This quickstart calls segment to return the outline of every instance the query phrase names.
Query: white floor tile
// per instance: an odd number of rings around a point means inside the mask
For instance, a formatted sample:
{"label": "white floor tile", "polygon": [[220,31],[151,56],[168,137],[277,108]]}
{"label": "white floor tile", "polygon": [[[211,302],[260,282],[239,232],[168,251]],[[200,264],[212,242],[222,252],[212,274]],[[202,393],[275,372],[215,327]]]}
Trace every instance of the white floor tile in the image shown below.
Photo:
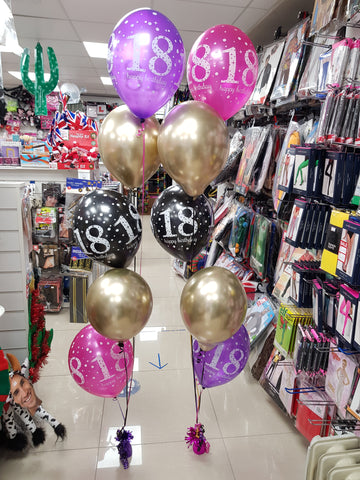
{"label": "white floor tile", "polygon": [[289,480],[303,480],[304,477],[307,443],[300,434],[281,434],[277,435],[266,435],[235,438],[225,438],[225,444],[235,477],[237,479],[265,480],[266,479]]}
{"label": "white floor tile", "polygon": [[221,430],[223,437],[269,434],[293,432],[294,428],[291,421],[273,402],[259,384],[250,379],[248,374],[244,371],[237,377],[228,384],[209,389],[210,394]]}
{"label": "white floor tile", "polygon": [[[192,375],[191,370],[169,370],[165,368],[161,370],[135,373],[134,377],[140,385],[140,390],[130,397],[128,420],[127,425],[132,426],[139,426],[141,430],[141,442],[145,444],[153,443],[182,441],[186,434],[187,428],[195,424],[195,412],[194,395],[192,389]],[[106,399],[101,431],[100,446],[104,447],[114,445],[110,432],[114,432],[123,423],[118,403],[110,399]],[[214,411],[207,390],[203,396],[200,412],[200,421],[204,424],[207,438],[221,438],[220,432]],[[122,409],[126,403],[121,399]]]}
{"label": "white floor tile", "polygon": [[67,430],[67,438],[63,441],[59,441],[55,443],[56,437],[50,426],[45,424],[47,434],[47,438],[45,443],[37,448],[36,451],[64,450],[90,448],[97,448],[98,446],[104,403],[104,399],[90,394],[79,387],[70,375],[64,376],[45,377],[34,386],[39,397],[43,402],[43,407],[59,421],[65,425]]}
{"label": "white floor tile", "polygon": [[0,458],[0,466],[1,478],[5,480],[63,480],[68,479],[89,480],[94,478],[94,472],[96,468],[97,460],[97,449],[82,449],[80,450],[74,450],[46,452],[39,452],[36,450],[29,451],[25,456],[10,454],[5,458]]}
{"label": "white floor tile", "polygon": [[136,338],[135,345],[135,355],[138,359],[138,370],[142,371],[147,370],[153,371],[157,369],[151,363],[159,365],[158,358],[160,354],[160,366],[166,364],[166,370],[191,369],[191,353],[190,334],[186,331],[184,326],[179,328],[163,327],[150,327],[144,328]]}

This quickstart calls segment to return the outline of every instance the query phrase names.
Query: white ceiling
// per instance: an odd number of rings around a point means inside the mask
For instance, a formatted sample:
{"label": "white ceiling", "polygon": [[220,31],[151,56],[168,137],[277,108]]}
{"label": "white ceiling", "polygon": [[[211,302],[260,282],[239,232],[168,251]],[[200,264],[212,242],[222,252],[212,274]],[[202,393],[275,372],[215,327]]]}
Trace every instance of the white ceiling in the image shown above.
{"label": "white ceiling", "polygon": [[[86,89],[87,94],[111,97],[118,97],[112,86],[103,86],[100,76],[108,76],[105,59],[89,58],[82,41],[90,41],[107,43],[114,27],[123,16],[137,8],[147,7],[161,12],[173,22],[179,31],[188,54],[197,37],[211,26],[224,23],[234,25],[248,34],[255,45],[269,43],[273,40],[273,33],[280,24],[284,30],[295,24],[298,11],[306,9],[311,12],[314,0],[145,0],[12,0],[12,7],[19,44],[24,48],[28,48],[32,51],[39,40],[44,50],[44,58],[45,70],[48,71],[46,49],[49,46],[53,47],[58,60],[60,73],[59,85],[66,82],[74,83],[80,88]],[[18,86],[21,82],[9,74],[9,70],[20,71],[20,57],[9,53],[1,53],[4,87]],[[33,66],[33,52],[30,65]]]}

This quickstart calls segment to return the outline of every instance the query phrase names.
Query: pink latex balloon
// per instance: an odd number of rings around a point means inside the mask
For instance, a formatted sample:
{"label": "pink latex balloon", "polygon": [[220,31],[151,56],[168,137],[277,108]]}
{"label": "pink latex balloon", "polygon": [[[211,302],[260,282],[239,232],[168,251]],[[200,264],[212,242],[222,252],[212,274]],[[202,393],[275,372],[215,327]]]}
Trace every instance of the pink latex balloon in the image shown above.
{"label": "pink latex balloon", "polygon": [[145,8],[132,11],[123,17],[115,27],[111,35],[108,46],[108,71],[115,89],[120,97],[138,118],[148,118],[163,106],[175,93],[181,82],[185,68],[185,51],[182,39],[174,24],[163,14],[152,9]]}
{"label": "pink latex balloon", "polygon": [[228,119],[240,110],[248,100],[255,86],[258,70],[258,61],[255,49],[247,35],[235,26],[222,24],[208,29],[197,39],[190,52],[187,64],[187,76],[189,88],[194,99],[205,103],[213,107],[224,120]]}
{"label": "pink latex balloon", "polygon": [[124,388],[132,373],[133,367],[133,351],[131,342],[128,339],[121,350],[118,342],[107,338],[98,333],[91,325],[86,325],[75,337],[70,347],[68,357],[68,364],[71,375],[77,384],[86,391],[94,395],[107,398],[112,398],[118,395]]}

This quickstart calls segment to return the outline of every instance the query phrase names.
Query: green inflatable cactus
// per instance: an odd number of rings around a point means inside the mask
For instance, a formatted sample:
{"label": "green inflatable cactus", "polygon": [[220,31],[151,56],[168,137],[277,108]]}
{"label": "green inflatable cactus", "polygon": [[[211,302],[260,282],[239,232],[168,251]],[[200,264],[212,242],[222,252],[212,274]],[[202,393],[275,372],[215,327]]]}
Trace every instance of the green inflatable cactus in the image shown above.
{"label": "green inflatable cactus", "polygon": [[29,92],[35,96],[35,115],[47,115],[46,95],[52,92],[58,83],[59,75],[58,63],[54,51],[51,47],[47,48],[48,57],[50,69],[50,79],[46,82],[44,77],[43,56],[43,50],[39,42],[37,44],[35,50],[35,81],[32,81],[29,76],[30,52],[28,48],[25,48],[22,54],[21,61],[21,74],[23,85]]}

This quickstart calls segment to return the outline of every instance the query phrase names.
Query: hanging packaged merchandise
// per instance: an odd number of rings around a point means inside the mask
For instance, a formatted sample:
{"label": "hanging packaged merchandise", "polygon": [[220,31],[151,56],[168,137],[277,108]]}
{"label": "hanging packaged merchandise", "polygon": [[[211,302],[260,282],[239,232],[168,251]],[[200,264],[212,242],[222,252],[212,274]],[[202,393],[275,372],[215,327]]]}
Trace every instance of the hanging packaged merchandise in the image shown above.
{"label": "hanging packaged merchandise", "polygon": [[333,111],[332,117],[327,130],[326,140],[330,143],[339,142],[339,139],[342,127],[343,126],[346,112],[346,108],[348,100],[347,91],[342,89],[337,95],[335,99],[335,105]]}
{"label": "hanging packaged merchandise", "polygon": [[33,210],[33,243],[52,243],[58,241],[58,222],[57,209],[54,207],[44,207],[38,208]]}
{"label": "hanging packaged merchandise", "polygon": [[[358,129],[359,124],[360,106],[360,92],[359,94],[357,89],[354,95],[355,100],[355,104],[351,118],[349,131],[345,137],[345,143],[348,144],[357,144],[356,142],[358,134],[359,128]],[[360,137],[359,139],[359,144],[360,142]]]}
{"label": "hanging packaged merchandise", "polygon": [[334,280],[322,282],[323,290],[324,314],[324,323],[326,330],[330,332],[333,336],[335,334],[336,324],[336,320],[338,307],[338,303],[340,284],[335,278]]}
{"label": "hanging packaged merchandise", "polygon": [[300,126],[297,122],[290,121],[288,128],[283,141],[282,146],[277,159],[272,193],[274,208],[277,214],[279,215],[281,205],[285,198],[286,192],[279,189],[279,181],[282,170],[283,171],[287,149],[293,146],[301,145]]}
{"label": "hanging packaged merchandise", "polygon": [[350,137],[351,133],[352,125],[354,121],[354,115],[356,103],[356,96],[355,91],[348,91],[345,102],[345,112],[343,121],[342,125],[340,129],[340,135],[335,138],[335,142],[345,144],[349,144],[353,143],[353,139]]}
{"label": "hanging packaged merchandise", "polygon": [[316,148],[306,147],[296,147],[295,150],[294,173],[293,192],[298,195],[302,195],[308,197],[312,195],[313,191],[314,179],[316,162],[317,152]]}
{"label": "hanging packaged merchandise", "polygon": [[254,273],[252,269],[244,262],[240,263],[235,259],[230,254],[223,251],[220,255],[215,261],[214,266],[218,266],[226,269],[232,272],[241,282],[245,282],[250,280],[254,277]]}
{"label": "hanging packaged merchandise", "polygon": [[265,143],[261,153],[260,154],[257,161],[254,166],[249,190],[254,193],[258,194],[262,191],[266,178],[272,158],[274,150],[274,130],[270,127],[269,133],[265,141]]}
{"label": "hanging packaged merchandise", "polygon": [[334,88],[342,87],[345,82],[344,76],[347,66],[350,55],[350,52],[353,42],[352,38],[346,38],[334,44],[333,43],[331,58],[327,80],[327,84]]}
{"label": "hanging packaged merchandise", "polygon": [[292,266],[293,272],[291,286],[291,293],[290,300],[298,307],[310,308],[313,304],[312,287],[312,281],[317,277],[320,279],[324,279],[325,275],[320,269],[320,261],[300,261],[294,263]]}
{"label": "hanging packaged merchandise", "polygon": [[321,332],[310,326],[304,326],[298,323],[295,341],[293,359],[294,357],[294,363],[297,374],[303,373],[308,376],[312,377],[321,375],[325,376],[328,366],[328,362],[331,343],[331,338]]}
{"label": "hanging packaged merchandise", "polygon": [[77,204],[84,195],[102,186],[102,181],[91,180],[72,178],[67,178],[66,181],[65,209],[65,213],[70,231],[70,235],[72,235],[72,231],[73,217],[75,209]]}
{"label": "hanging packaged merchandise", "polygon": [[354,331],[353,340],[353,348],[355,348],[359,353],[360,351],[360,297],[359,295],[359,300],[358,302],[356,319]]}
{"label": "hanging packaged merchandise", "polygon": [[308,201],[301,199],[296,199],[293,206],[292,212],[287,231],[286,241],[290,244],[294,246],[299,246],[300,241],[304,227],[305,219],[306,212],[308,208]]}
{"label": "hanging packaged merchandise", "polygon": [[334,110],[334,107],[336,99],[336,95],[335,90],[331,89],[327,94],[324,102],[322,105],[321,109],[318,129],[317,134],[316,143],[324,143],[326,139],[328,130]]}
{"label": "hanging packaged merchandise", "polygon": [[250,340],[250,347],[252,348],[257,341],[260,340],[265,333],[268,327],[274,318],[275,316],[275,309],[269,297],[263,296],[253,303],[247,311],[246,317],[243,324],[248,332]]}
{"label": "hanging packaged merchandise", "polygon": [[270,220],[263,216],[256,214],[255,218],[253,234],[251,246],[250,265],[254,270],[258,276],[261,280],[265,280],[266,276],[268,255],[269,241],[270,227],[271,223]]}
{"label": "hanging packaged merchandise", "polygon": [[274,138],[273,145],[273,151],[270,160],[268,171],[267,171],[263,187],[263,191],[269,196],[272,192],[277,163],[276,163],[282,146],[283,144],[286,133],[285,127],[275,125],[273,129]]}
{"label": "hanging packaged merchandise", "polygon": [[266,141],[272,126],[268,125],[264,127],[255,127],[248,129],[245,133],[245,140],[244,147],[235,182],[235,190],[242,195],[244,195],[248,192],[252,177],[254,167],[257,163],[262,161],[266,148]]}
{"label": "hanging packaged merchandise", "polygon": [[[303,73],[302,73],[297,93],[299,98],[314,98],[319,92],[319,86],[322,85],[322,91],[326,92],[326,78],[328,65],[331,55],[331,46],[334,41],[332,38],[335,36],[335,32],[333,28],[329,28],[320,35],[315,35],[308,46],[310,50]],[[328,56],[326,66],[322,66],[325,59],[324,56]]]}
{"label": "hanging packaged merchandise", "polygon": [[336,323],[336,330],[335,332],[343,346],[351,350],[354,338],[357,309],[359,298],[359,291],[355,290],[347,285],[343,283],[340,287],[340,293]]}
{"label": "hanging packaged merchandise", "polygon": [[311,36],[318,32],[329,24],[333,17],[335,9],[336,4],[336,0],[315,0],[312,16],[310,31],[310,36]]}
{"label": "hanging packaged merchandise", "polygon": [[314,250],[291,247],[290,253],[288,254],[289,250],[286,247],[291,245],[284,241],[281,247],[279,255],[279,261],[277,265],[277,270],[275,276],[275,283],[272,294],[279,302],[286,303],[290,302],[292,276],[293,274],[292,265],[294,262],[303,260],[308,261],[318,259],[318,253]]}
{"label": "hanging packaged merchandise", "polygon": [[62,278],[61,277],[57,278],[52,278],[44,280],[40,280],[38,285],[39,291],[39,301],[44,307],[44,312],[59,312],[62,307]]}
{"label": "hanging packaged merchandise", "polygon": [[360,12],[360,0],[347,0],[347,4],[346,15],[348,20],[352,20],[353,21],[352,17],[356,15]]}
{"label": "hanging packaged merchandise", "polygon": [[211,236],[209,241],[210,243],[214,240],[217,242],[222,242],[223,245],[227,245],[230,234],[235,216],[238,209],[241,205],[238,201],[233,201],[230,205],[229,209],[225,216],[219,221],[212,231]]}
{"label": "hanging packaged merchandise", "polygon": [[232,255],[241,261],[244,257],[245,250],[248,237],[250,229],[251,221],[254,214],[251,210],[241,205],[239,205],[232,223],[232,227],[229,240],[228,247]]}
{"label": "hanging packaged merchandise", "polygon": [[294,168],[295,156],[296,149],[293,147],[286,149],[285,155],[279,167],[279,171],[278,172],[279,176],[278,183],[278,189],[288,193],[292,193],[293,181],[293,172]]}
{"label": "hanging packaged merchandise", "polygon": [[307,18],[288,31],[285,47],[276,78],[273,90],[270,99],[272,101],[289,97],[297,77],[304,49],[303,41],[306,39],[309,25],[309,19]]}
{"label": "hanging packaged merchandise", "polygon": [[323,289],[323,282],[320,278],[316,278],[312,280],[312,295],[313,317],[314,323],[318,332],[323,332],[324,330],[325,316],[324,318]]}
{"label": "hanging packaged merchandise", "polygon": [[229,154],[225,165],[219,175],[211,182],[211,186],[215,186],[221,183],[234,181],[236,177],[243,148],[244,144],[244,135],[240,130],[236,130],[230,142]]}
{"label": "hanging packaged merchandise", "polygon": [[[348,412],[358,420],[360,420],[360,368],[358,368],[353,381],[352,386],[351,392],[347,408],[347,412]],[[358,472],[358,465],[354,466],[357,468],[356,472]]]}
{"label": "hanging packaged merchandise", "polygon": [[324,52],[319,56],[319,65],[317,83],[315,91],[317,92],[316,96],[322,98],[325,96],[328,90],[327,85],[328,85],[329,67],[331,60],[331,50]]}
{"label": "hanging packaged merchandise", "polygon": [[351,393],[354,377],[357,371],[357,366],[359,362],[359,358],[357,356],[347,355],[339,351],[332,350],[329,354],[329,359],[325,382],[325,391],[336,404],[337,408],[337,413],[342,419],[346,418],[346,409]]}
{"label": "hanging packaged merchandise", "polygon": [[342,202],[344,206],[351,205],[353,196],[355,192],[357,180],[359,175],[360,169],[360,153],[347,153],[345,163],[345,167],[343,183],[342,196]]}
{"label": "hanging packaged merchandise", "polygon": [[360,39],[358,39],[353,41],[350,47],[350,52],[349,57],[345,71],[344,76],[344,85],[348,87],[354,86],[356,79],[358,68],[360,57]]}
{"label": "hanging packaged merchandise", "polygon": [[279,221],[270,221],[268,255],[266,275],[270,285],[274,285],[274,279],[277,262],[281,241],[282,233],[282,229]]}
{"label": "hanging packaged merchandise", "polygon": [[279,66],[285,43],[285,39],[281,40],[273,43],[264,47],[262,53],[259,65],[257,81],[254,91],[251,98],[251,104],[258,105],[265,105],[271,92],[272,86]]}
{"label": "hanging packaged merchandise", "polygon": [[311,324],[312,318],[312,309],[299,308],[292,305],[281,304],[280,306],[274,343],[274,346],[285,356],[294,351],[295,341],[297,329],[297,325],[300,324],[304,326]]}
{"label": "hanging packaged merchandise", "polygon": [[[286,267],[290,267],[290,260],[295,249],[295,247],[291,245],[287,242],[285,240],[286,235],[286,231],[282,233],[281,242],[275,270],[274,275],[274,283],[276,283],[283,273]],[[291,268],[290,271],[291,274]]]}
{"label": "hanging packaged merchandise", "polygon": [[60,183],[41,183],[42,193],[42,207],[57,207],[61,204],[64,205],[64,197],[62,194],[61,187]]}
{"label": "hanging packaged merchandise", "polygon": [[59,248],[57,244],[33,244],[33,254],[34,266],[40,269],[44,273],[58,271],[60,266],[59,257]]}
{"label": "hanging packaged merchandise", "polygon": [[344,221],[349,219],[350,213],[334,209],[331,213],[329,224],[327,228],[326,238],[321,260],[321,269],[329,273],[334,276],[336,275],[336,271],[337,265],[339,248],[342,235],[342,230]]}
{"label": "hanging packaged merchandise", "polygon": [[360,232],[360,223],[349,220],[344,220],[338,252],[336,271],[336,275],[340,277],[343,280],[351,285],[356,286],[360,285],[360,244],[359,240]]}
{"label": "hanging packaged merchandise", "polygon": [[322,196],[325,200],[334,205],[341,205],[342,186],[343,184],[346,153],[342,152],[333,151],[327,150],[325,157],[325,164],[323,181],[322,192]]}

